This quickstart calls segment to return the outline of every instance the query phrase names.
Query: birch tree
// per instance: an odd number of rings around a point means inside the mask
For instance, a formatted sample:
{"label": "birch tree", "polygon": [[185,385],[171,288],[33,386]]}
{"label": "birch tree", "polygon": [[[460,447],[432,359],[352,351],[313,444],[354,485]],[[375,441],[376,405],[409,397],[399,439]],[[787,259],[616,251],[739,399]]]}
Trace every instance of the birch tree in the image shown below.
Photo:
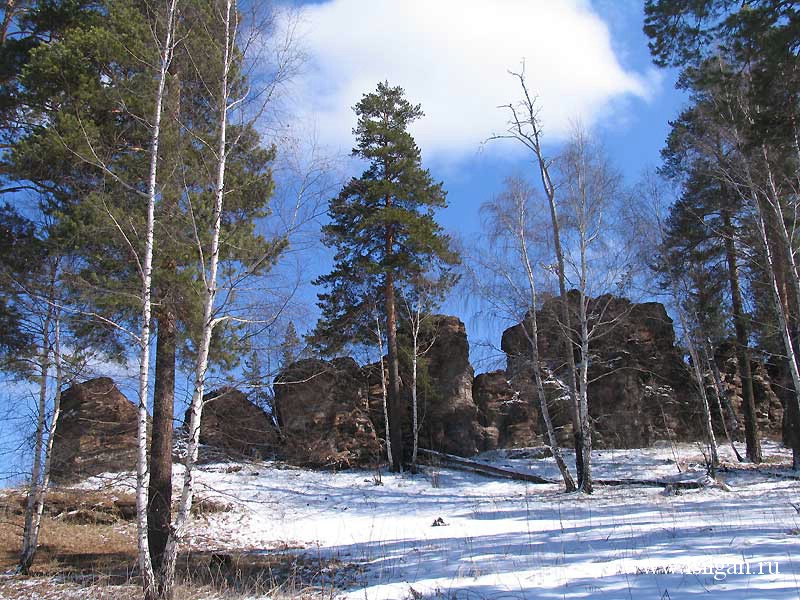
{"label": "birch tree", "polygon": [[552,453],[561,474],[567,492],[576,491],[576,485],[559,447],[545,392],[542,375],[542,360],[539,347],[539,329],[537,312],[540,308],[537,289],[537,277],[529,246],[542,241],[534,240],[531,213],[535,211],[533,203],[533,191],[527,182],[519,178],[508,178],[506,182],[506,191],[491,202],[484,205],[482,210],[488,215],[492,242],[505,247],[512,252],[510,257],[525,275],[520,284],[512,274],[516,270],[506,265],[500,266],[511,291],[520,299],[524,313],[522,328],[530,350],[529,363],[533,375],[540,413],[545,426],[546,442]]}
{"label": "birch tree", "polygon": [[[800,391],[798,387],[798,343],[800,339],[800,302],[796,235],[798,222],[798,165],[800,160],[797,61],[795,49],[787,40],[796,39],[798,8],[795,3],[776,0],[759,0],[744,3],[710,0],[687,3],[678,10],[668,0],[647,0],[645,7],[645,32],[650,39],[650,50],[656,65],[682,67],[681,85],[693,94],[696,106],[705,108],[712,135],[700,139],[707,143],[723,140],[715,175],[749,210],[765,277],[764,288],[773,314],[765,315],[762,331],[779,337],[778,348],[771,348],[788,370],[793,389],[785,398],[786,406],[793,418],[789,420],[793,445],[795,467],[800,467]],[[756,463],[761,459],[760,450],[748,441],[748,457]],[[747,377],[749,365],[739,365],[742,377]]]}
{"label": "birch tree", "polygon": [[[60,398],[64,380],[61,346],[61,309],[57,295],[58,261],[53,260],[50,264],[49,282],[44,301],[46,311],[40,338],[37,420],[35,433],[34,456],[29,489],[25,506],[22,547],[18,571],[27,575],[36,555],[42,516],[50,483],[52,450],[60,411]],[[48,424],[47,417],[47,404],[50,393],[54,393],[53,407]],[[51,368],[56,372],[54,380],[50,386]]]}
{"label": "birch tree", "polygon": [[[706,367],[713,371],[715,367],[710,366],[714,359],[708,355],[707,347],[711,345],[698,315],[692,312],[691,305],[692,286],[687,275],[687,268],[680,255],[675,253],[671,244],[669,220],[664,218],[668,211],[663,191],[663,181],[653,177],[648,177],[637,193],[636,206],[627,205],[628,224],[637,240],[640,266],[658,273],[662,278],[662,285],[670,307],[677,315],[690,360],[689,368],[697,390],[702,416],[703,428],[709,453],[709,469],[711,477],[715,476],[720,464],[717,440],[714,432],[712,414],[706,386]],[[714,375],[718,401],[722,402],[722,385],[718,372]],[[741,460],[737,449],[728,435],[734,454]],[[726,432],[725,417],[720,406],[719,410]]]}
{"label": "birch tree", "polygon": [[[215,80],[205,79],[205,86],[209,91],[209,104],[215,108],[215,127],[210,137],[201,143],[213,149],[214,169],[212,204],[208,223],[193,217],[201,297],[203,301],[202,325],[196,347],[193,393],[189,409],[188,441],[180,499],[165,547],[159,584],[161,598],[171,598],[178,547],[190,524],[190,517],[195,491],[195,469],[197,465],[204,396],[209,366],[209,358],[215,329],[226,323],[241,321],[239,317],[223,310],[230,299],[229,291],[220,299],[220,265],[224,257],[223,220],[226,204],[232,197],[229,182],[233,152],[242,144],[250,143],[254,124],[263,114],[288,72],[288,64],[281,55],[277,60],[277,75],[273,74],[268,86],[255,91],[243,79],[243,60],[249,57],[259,37],[266,33],[257,28],[244,28],[239,5],[235,0],[223,0],[209,4],[209,13],[215,21],[206,33],[218,32],[219,38],[212,34],[207,38],[209,43],[219,43],[210,51],[220,53],[219,69]],[[242,267],[245,274],[253,274],[261,268],[271,266],[285,245],[285,240],[271,241],[262,238],[261,254]],[[195,196],[187,189],[188,202],[194,207],[191,214],[200,214],[198,201],[202,202],[202,196]],[[241,281],[239,276],[233,276],[233,282]],[[268,197],[262,197],[264,204]]]}
{"label": "birch tree", "polygon": [[149,548],[147,515],[148,509],[148,458],[147,454],[148,432],[148,413],[147,406],[149,387],[151,305],[155,217],[155,209],[158,193],[159,148],[166,82],[175,46],[174,34],[178,0],[168,0],[162,33],[155,37],[160,45],[160,61],[153,109],[149,177],[147,182],[146,213],[146,227],[144,237],[144,253],[141,259],[141,328],[139,340],[138,421],[137,433],[138,447],[136,499],[138,554],[145,599],[164,597],[163,583],[156,580]]}
{"label": "birch tree", "polygon": [[583,478],[579,483],[580,489],[589,494],[592,490],[591,457],[592,440],[589,408],[590,364],[592,360],[591,346],[596,339],[610,334],[627,316],[627,312],[611,316],[607,311],[612,301],[610,294],[623,297],[629,290],[631,267],[630,247],[618,224],[616,217],[624,197],[619,173],[613,167],[599,142],[591,138],[580,125],[575,125],[571,137],[559,159],[559,180],[562,187],[563,204],[566,227],[565,245],[570,250],[565,253],[566,279],[577,292],[577,303],[574,327],[567,330],[567,338],[572,344],[578,358],[576,385],[583,458]]}
{"label": "birch tree", "polygon": [[541,188],[548,204],[556,264],[561,311],[561,324],[564,334],[562,342],[565,364],[567,387],[571,405],[578,484],[582,489],[585,479],[584,461],[587,454],[585,449],[584,428],[580,419],[580,408],[576,374],[576,365],[570,335],[572,318],[567,291],[566,269],[561,234],[561,226],[559,212],[558,190],[553,177],[553,159],[546,154],[542,142],[543,135],[539,107],[536,96],[532,94],[528,86],[523,62],[521,72],[509,72],[520,84],[521,98],[517,103],[511,103],[503,107],[509,112],[509,126],[504,134],[493,135],[490,139],[511,139],[523,145],[532,155],[537,177],[541,183]]}
{"label": "birch tree", "polygon": [[384,349],[384,339],[380,322],[380,317],[376,307],[374,311],[375,331],[375,335],[378,346],[379,360],[379,365],[381,382],[382,404],[384,420],[386,453],[389,464],[394,464],[390,432],[390,424],[388,402],[388,397],[387,380],[385,368]]}
{"label": "birch tree", "polygon": [[404,308],[403,323],[404,335],[406,339],[410,338],[411,347],[406,350],[411,367],[410,382],[412,426],[412,442],[411,465],[412,472],[416,472],[419,446],[419,434],[421,427],[419,412],[419,363],[436,343],[437,334],[433,311],[442,301],[445,294],[458,282],[458,276],[448,269],[436,273],[432,272],[422,274],[412,280],[412,284],[405,289],[402,295],[402,304]]}

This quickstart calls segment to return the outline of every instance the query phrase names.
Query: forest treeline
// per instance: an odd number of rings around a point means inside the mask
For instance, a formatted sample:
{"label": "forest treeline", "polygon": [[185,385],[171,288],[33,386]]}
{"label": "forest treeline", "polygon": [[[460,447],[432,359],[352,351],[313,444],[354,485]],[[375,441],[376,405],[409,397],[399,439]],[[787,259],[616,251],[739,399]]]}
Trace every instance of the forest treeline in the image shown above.
{"label": "forest treeline", "polygon": [[[287,296],[277,293],[271,274],[297,245],[293,236],[319,193],[328,203],[321,239],[333,252],[333,270],[317,279],[320,319],[307,337],[308,352],[333,355],[345,348],[378,353],[383,381],[387,461],[395,472],[417,467],[417,361],[424,363],[429,318],[455,288],[480,294],[489,313],[515,323],[524,320],[539,411],[566,490],[592,491],[592,434],[588,392],[593,343],[615,325],[600,298],[635,293],[665,300],[679,324],[705,418],[711,470],[718,466],[707,379],[718,380],[714,349],[733,341],[742,386],[746,461],[762,461],[750,362],[763,359],[781,389],[786,411],[784,435],[800,468],[800,281],[798,218],[800,183],[800,75],[797,71],[800,15],[794,4],[775,0],[646,0],[644,27],[656,65],[678,67],[689,102],[672,124],[659,171],[633,187],[625,184],[599,139],[577,126],[563,145],[545,144],[534,74],[522,65],[512,74],[519,93],[505,105],[509,128],[486,138],[493,145],[519,144],[526,154],[530,171],[510,179],[483,208],[484,232],[479,249],[459,246],[436,221],[436,211],[447,206],[446,188],[423,166],[421,150],[407,129],[425,114],[395,82],[381,81],[356,104],[353,155],[366,167],[334,192],[320,183],[327,176],[325,162],[309,161],[288,177],[299,191],[286,202],[275,167],[293,145],[273,127],[287,85],[302,66],[290,10],[234,0],[7,0],[0,32],[0,192],[0,365],[7,376],[37,386],[36,422],[20,571],[28,571],[36,554],[61,391],[96,361],[138,364],[137,520],[139,564],[145,598],[171,598],[178,544],[189,528],[204,394],[210,369],[225,373],[246,357],[245,374],[259,397],[263,379],[298,357],[299,340],[293,325],[265,362],[258,339],[282,337]],[[563,459],[548,412],[540,365],[559,375],[569,399],[576,457],[574,468]],[[187,453],[178,498],[173,500],[172,450],[176,376],[191,379]],[[536,310],[548,296],[560,298],[561,362],[542,366]],[[399,376],[401,359],[411,364],[411,423],[405,423]],[[413,448],[402,447],[410,429]]]}

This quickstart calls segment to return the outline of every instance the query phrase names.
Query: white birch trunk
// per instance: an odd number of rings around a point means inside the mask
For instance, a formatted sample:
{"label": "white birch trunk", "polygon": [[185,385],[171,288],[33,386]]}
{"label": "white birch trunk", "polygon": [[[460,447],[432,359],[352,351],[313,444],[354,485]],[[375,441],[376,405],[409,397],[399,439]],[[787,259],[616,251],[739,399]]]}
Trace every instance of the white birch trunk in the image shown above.
{"label": "white birch trunk", "polygon": [[792,380],[796,391],[795,398],[798,404],[798,408],[800,412],[800,371],[798,360],[791,337],[788,320],[780,294],[774,263],[770,247],[764,219],[759,202],[757,208],[757,224],[762,243],[764,247],[774,306],[778,317],[781,334],[787,354]]}
{"label": "white birch trunk", "polygon": [[676,300],[678,300],[678,311],[681,324],[686,334],[686,340],[692,363],[693,371],[700,395],[701,403],[701,407],[703,411],[704,425],[711,455],[711,475],[715,477],[719,464],[718,448],[714,432],[710,407],[707,396],[703,374],[702,372],[700,358],[690,332],[684,311],[681,307],[679,297],[677,293],[675,293]]}
{"label": "white birch trunk", "polygon": [[[589,337],[586,288],[584,279],[581,284],[579,317],[580,321],[580,365],[577,385],[579,397],[579,421],[581,429],[583,463],[583,476],[579,488],[586,493],[591,493],[593,489],[591,470],[591,434],[588,404],[588,377],[589,355]],[[583,249],[581,259],[583,273],[581,279],[585,278],[585,253]]]}
{"label": "white birch trunk", "polygon": [[412,365],[412,379],[411,383],[412,403],[412,417],[413,439],[411,466],[414,471],[416,470],[418,450],[418,436],[419,432],[418,417],[417,382],[418,345],[420,313],[418,309],[416,323],[412,323],[413,332]]}
{"label": "white birch trunk", "polygon": [[214,318],[214,312],[217,289],[217,278],[221,224],[225,190],[225,180],[227,160],[227,129],[230,97],[229,80],[232,46],[234,42],[235,24],[235,8],[233,0],[225,0],[223,20],[224,29],[223,68],[220,81],[219,116],[219,139],[217,151],[217,169],[210,256],[207,275],[203,266],[205,288],[202,333],[196,356],[194,389],[190,406],[189,441],[186,456],[182,490],[172,531],[168,540],[164,556],[164,583],[170,587],[174,582],[175,564],[179,542],[182,538],[189,520],[194,494],[194,470],[197,463],[205,381],[208,365],[208,357],[213,329],[217,322]]}
{"label": "white birch trunk", "polygon": [[[26,574],[34,559],[38,546],[38,539],[46,494],[49,488],[52,450],[56,428],[60,412],[60,400],[63,381],[60,335],[60,310],[56,305],[56,281],[58,267],[56,263],[53,267],[48,296],[48,311],[42,331],[41,374],[34,463],[32,471],[31,486],[26,504],[25,521],[19,571]],[[55,392],[53,410],[50,424],[47,428],[47,441],[43,440],[46,426],[45,411],[49,387],[47,381],[51,366],[55,366]],[[53,330],[52,351],[50,336],[51,325]]]}
{"label": "white birch trunk", "polygon": [[39,354],[39,388],[37,408],[37,424],[35,434],[34,453],[30,485],[26,500],[22,550],[20,558],[19,571],[23,573],[27,573],[35,555],[38,535],[38,525],[36,521],[36,505],[41,494],[42,486],[43,449],[46,423],[46,408],[48,392],[48,380],[50,367],[51,345],[51,329],[55,309],[52,300],[54,285],[55,273],[52,272],[48,296],[48,307],[41,331],[41,344]]}
{"label": "white birch trunk", "polygon": [[[54,355],[53,359],[56,371],[56,378],[54,384],[55,392],[53,412],[48,430],[48,437],[44,452],[44,463],[41,483],[34,510],[30,538],[28,542],[28,550],[31,554],[31,563],[37,549],[43,511],[50,482],[52,450],[60,412],[60,403],[63,384],[63,371],[60,346],[60,322],[58,314],[56,314],[54,328]],[[25,554],[25,548],[23,548],[23,557]]]}
{"label": "white birch trunk", "polygon": [[791,282],[795,297],[796,304],[800,309],[800,274],[794,248],[792,244],[792,234],[788,231],[780,202],[780,195],[776,186],[769,160],[769,156],[766,148],[762,143],[762,155],[763,155],[768,184],[768,196],[769,202],[775,214],[775,220],[778,225],[778,230],[781,241],[787,255],[791,270]]}
{"label": "white birch trunk", "polygon": [[541,132],[538,111],[526,83],[524,69],[519,73],[512,73],[518,80],[523,93],[522,108],[524,115],[520,116],[517,108],[511,104],[507,106],[512,116],[508,135],[493,136],[493,139],[512,138],[521,143],[534,154],[543,190],[547,198],[550,211],[554,250],[556,255],[558,280],[561,299],[561,316],[564,339],[564,346],[568,391],[571,403],[571,415],[575,432],[576,468],[579,482],[583,480],[583,441],[580,437],[580,407],[576,379],[576,367],[572,347],[570,318],[566,284],[566,275],[564,255],[561,237],[556,196],[556,187],[550,175],[550,162],[545,157],[541,142]]}
{"label": "white birch trunk", "polygon": [[163,45],[161,49],[159,70],[152,126],[149,175],[147,189],[147,221],[145,235],[145,250],[142,262],[142,300],[139,360],[138,404],[137,417],[138,421],[137,434],[138,441],[136,503],[137,511],[137,545],[139,565],[145,597],[150,598],[155,594],[153,568],[149,553],[147,522],[148,487],[147,438],[150,348],[151,297],[155,215],[155,206],[157,194],[158,159],[164,96],[168,69],[172,58],[175,16],[178,0],[170,0],[167,13]]}
{"label": "white birch trunk", "polygon": [[538,339],[538,320],[536,315],[537,295],[534,275],[527,248],[525,228],[526,216],[526,208],[525,203],[527,199],[521,196],[517,199],[518,229],[517,233],[521,257],[525,270],[528,282],[530,298],[529,310],[531,326],[531,331],[529,335],[527,329],[523,327],[531,349],[531,359],[540,410],[545,426],[548,440],[551,451],[564,481],[566,492],[576,491],[576,485],[563,458],[556,436],[549,409],[541,375]]}
{"label": "white birch trunk", "polygon": [[388,395],[386,376],[384,366],[382,336],[378,318],[376,315],[376,335],[379,349],[381,382],[382,390],[382,400],[384,417],[385,433],[385,439],[388,463],[393,465],[393,457],[389,430]]}
{"label": "white birch trunk", "polygon": [[581,132],[577,132],[575,141],[578,146],[578,155],[576,159],[577,184],[578,192],[576,214],[578,223],[580,264],[579,303],[579,333],[580,363],[577,382],[579,417],[582,441],[582,454],[583,476],[579,481],[579,489],[586,493],[592,493],[593,487],[591,472],[591,434],[589,418],[588,401],[589,338],[588,291],[589,279],[588,250],[591,236],[589,231],[590,223],[587,173],[585,141]]}
{"label": "white birch trunk", "polygon": [[[800,415],[800,363],[792,340],[788,316],[781,297],[776,268],[770,245],[763,205],[758,199],[756,186],[752,175],[749,162],[745,159],[743,163],[743,168],[746,179],[748,193],[744,194],[739,190],[739,196],[755,210],[757,227],[760,239],[764,249],[773,300],[773,305],[777,315],[795,392],[794,398],[798,411]],[[793,254],[790,242],[786,249],[792,262],[792,273],[797,280],[797,271],[794,265]],[[737,145],[741,150],[743,146],[738,129],[733,125],[733,131]],[[778,209],[776,215],[778,221],[783,223],[782,215]],[[795,291],[800,290],[800,282],[794,281]]]}
{"label": "white birch trunk", "polygon": [[726,439],[733,451],[738,461],[743,463],[743,460],[737,449],[731,432],[733,431],[735,436],[737,424],[735,414],[726,393],[720,372],[715,360],[713,346],[709,340],[706,341],[706,351],[707,358],[706,363],[711,371],[717,400],[716,405]]}

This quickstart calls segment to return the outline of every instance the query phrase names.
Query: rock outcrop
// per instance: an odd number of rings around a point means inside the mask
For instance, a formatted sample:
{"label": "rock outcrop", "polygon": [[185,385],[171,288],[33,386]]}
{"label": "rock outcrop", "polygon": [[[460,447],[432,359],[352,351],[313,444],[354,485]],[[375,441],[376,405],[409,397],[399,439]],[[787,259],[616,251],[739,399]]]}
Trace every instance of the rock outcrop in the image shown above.
{"label": "rock outcrop", "polygon": [[135,471],[137,456],[137,409],[119,390],[111,378],[101,377],[77,384],[64,391],[61,397],[61,410],[56,426],[52,455],[52,480],[57,483],[69,483],[106,472]]}
{"label": "rock outcrop", "polygon": [[[469,360],[469,345],[464,323],[455,316],[434,315],[426,320],[418,342],[421,353],[418,362],[417,402],[418,408],[419,447],[462,456],[471,456],[485,447],[485,432],[478,419],[478,410],[472,395],[474,372]],[[385,422],[379,362],[364,366],[362,372],[367,384],[370,417],[380,438],[385,439]],[[400,385],[401,399],[405,409],[404,444],[405,455],[410,458],[413,444],[412,431],[412,367],[409,352],[401,351],[400,372]],[[400,331],[401,342],[411,344]],[[385,373],[388,379],[388,371],[384,361]]]}
{"label": "rock outcrop", "polygon": [[[751,359],[751,367],[753,388],[756,413],[760,434],[777,438],[781,436],[784,413],[783,403],[773,387],[767,368],[763,363],[757,360]],[[744,418],[742,386],[735,354],[735,345],[727,342],[716,349],[715,359],[719,368],[725,391],[732,405],[741,429],[740,437],[743,442],[744,430]]]}
{"label": "rock outcrop", "polygon": [[[625,299],[606,295],[589,301],[592,333],[588,394],[594,444],[598,447],[646,447],[659,440],[686,441],[703,439],[704,433],[698,394],[681,349],[676,346],[674,327],[663,305],[654,302],[637,304]],[[430,318],[419,345],[424,351],[418,363],[419,447],[465,456],[497,448],[537,446],[547,442],[529,356],[528,319],[504,331],[501,342],[508,362],[505,370],[474,376],[465,326],[457,317],[439,315]],[[332,361],[306,360],[296,363],[280,376],[275,389],[277,411],[289,457],[295,462],[320,466],[372,465],[385,457],[378,440],[385,439],[380,362],[360,369],[351,358]],[[560,445],[569,446],[573,443],[571,404],[567,390],[559,298],[549,298],[537,314],[539,326],[540,368],[549,409]],[[781,403],[770,386],[764,367],[754,363],[757,409],[762,430],[770,435],[780,430]],[[406,455],[411,451],[411,363],[407,353],[401,354],[400,375],[403,406]],[[735,360],[724,362],[724,378],[738,406]],[[574,291],[569,296],[573,309],[578,305]],[[400,331],[400,342],[409,343]]]}
{"label": "rock outcrop", "polygon": [[327,468],[366,467],[375,465],[382,455],[381,447],[368,411],[365,382],[360,368],[352,358],[340,358],[330,361],[306,359],[292,364],[279,375],[274,386],[276,415],[283,438],[281,454],[295,464]]}
{"label": "rock outcrop", "polygon": [[478,375],[473,382],[473,397],[478,409],[479,424],[484,428],[483,442],[480,449],[484,451],[499,448],[530,447],[540,443],[537,426],[539,414],[533,403],[523,398],[519,391],[515,390],[509,382],[505,371],[495,371]]}
{"label": "rock outcrop", "polygon": [[[672,321],[661,303],[634,304],[623,298],[603,296],[589,301],[589,313],[595,316],[591,326],[595,329],[591,346],[588,395],[594,442],[597,447],[645,447],[660,439],[698,439],[701,434],[698,403],[689,374],[680,352],[676,347]],[[543,374],[548,379],[565,380],[559,322],[560,298],[548,299],[537,314],[540,328],[539,340]],[[522,391],[532,393],[529,343],[522,323],[503,332],[502,347],[508,357],[507,374],[513,385]],[[551,387],[549,394],[554,420],[561,428],[560,442],[566,443],[570,436],[568,399],[558,387]],[[573,305],[577,304],[577,297],[573,292],[569,298]],[[557,399],[550,396],[557,391]]]}
{"label": "rock outcrop", "polygon": [[[277,432],[269,414],[251,402],[244,393],[234,388],[225,387],[205,395],[201,420],[200,439],[201,444],[212,448],[231,458],[245,457],[250,458],[262,458],[272,453],[278,444]],[[188,409],[184,417],[184,429],[188,430],[190,415]]]}
{"label": "rock outcrop", "polygon": [[[478,419],[478,409],[473,398],[473,386],[474,372],[469,360],[469,345],[464,324],[458,317],[435,315],[430,320],[430,331],[427,339],[423,340],[421,347],[428,348],[421,360],[426,370],[427,386],[419,391],[420,443],[423,447],[461,456],[471,456],[485,447],[484,439],[486,435]],[[404,382],[410,382],[410,376],[405,374]],[[404,390],[404,396],[410,396],[410,390]]]}

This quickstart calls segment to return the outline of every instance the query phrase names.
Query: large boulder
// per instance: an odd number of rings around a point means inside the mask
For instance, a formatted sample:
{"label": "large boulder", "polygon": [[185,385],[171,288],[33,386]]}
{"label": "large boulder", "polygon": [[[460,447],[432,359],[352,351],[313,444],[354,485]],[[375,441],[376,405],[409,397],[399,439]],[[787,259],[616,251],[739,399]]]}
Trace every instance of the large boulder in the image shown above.
{"label": "large boulder", "polygon": [[331,361],[306,359],[293,363],[276,378],[274,389],[276,415],[283,438],[281,453],[290,461],[300,465],[329,468],[363,467],[374,466],[381,458],[381,446],[368,413],[366,386],[360,367],[352,358],[339,358]]}
{"label": "large boulder", "polygon": [[[784,412],[783,402],[776,391],[776,386],[770,376],[764,363],[751,357],[751,368],[756,416],[760,433],[769,437],[778,438],[782,435]],[[724,391],[732,405],[740,427],[740,437],[743,442],[744,430],[744,415],[742,385],[736,355],[736,345],[732,342],[720,344],[715,353],[715,357],[723,383]],[[715,422],[721,430],[721,419],[716,419],[715,413]],[[712,394],[716,393],[712,386]]]}
{"label": "large boulder", "polygon": [[[417,391],[419,447],[462,456],[472,456],[486,446],[484,428],[478,423],[478,410],[472,395],[474,372],[469,360],[469,345],[464,324],[456,316],[432,315],[424,323],[418,342],[420,352],[417,368]],[[400,331],[398,336],[402,344],[400,355],[400,387],[404,424],[404,446],[406,459],[410,459],[412,446],[412,367],[410,353],[411,340],[406,332]],[[385,422],[381,376],[381,363],[373,363],[365,366],[362,370],[367,386],[370,414],[378,436],[385,439]],[[384,359],[384,377],[388,377],[388,367]]]}
{"label": "large boulder", "polygon": [[478,411],[479,424],[484,428],[484,435],[480,450],[484,451],[499,448],[526,447],[538,445],[541,441],[537,428],[538,412],[533,403],[523,398],[519,391],[514,389],[507,377],[505,371],[494,371],[476,376],[473,385],[473,395]]}
{"label": "large boulder", "polygon": [[[273,452],[278,442],[277,432],[269,415],[262,409],[251,402],[243,392],[231,387],[223,387],[204,396],[204,402],[201,420],[200,439],[201,444],[212,448],[231,458],[245,457],[250,458],[261,458]],[[188,409],[184,417],[184,429],[188,431],[190,414]]]}
{"label": "large boulder", "polygon": [[[698,439],[701,435],[698,403],[691,379],[680,351],[675,345],[675,336],[672,322],[662,304],[653,302],[637,304],[624,299],[608,295],[589,300],[588,310],[592,318],[593,335],[588,380],[589,409],[595,445],[599,447],[645,447],[660,439]],[[560,442],[565,443],[569,437],[569,397],[564,392],[565,373],[560,318],[561,298],[550,298],[536,314],[539,326],[540,368],[544,378],[551,382],[562,382],[548,387],[549,404],[557,426],[562,424]],[[530,345],[526,332],[531,331],[529,318],[504,332],[501,346],[507,355],[507,375],[517,389],[526,396],[533,393],[533,373],[530,361]],[[573,292],[568,296],[574,315],[579,296]]]}
{"label": "large boulder", "polygon": [[119,390],[111,378],[101,377],[77,384],[64,391],[61,397],[61,411],[57,421],[52,452],[52,480],[57,483],[69,483],[106,472],[121,472],[135,470],[137,457],[137,409]]}
{"label": "large boulder", "polygon": [[[464,323],[455,316],[435,315],[430,320],[429,338],[422,341],[421,348],[426,349],[422,358],[427,372],[427,388],[419,392],[420,442],[423,447],[462,456],[472,456],[483,447],[485,434],[478,420],[478,409],[473,399],[473,386],[474,372],[469,360],[469,345]],[[404,382],[410,382],[410,376],[404,376]]]}

